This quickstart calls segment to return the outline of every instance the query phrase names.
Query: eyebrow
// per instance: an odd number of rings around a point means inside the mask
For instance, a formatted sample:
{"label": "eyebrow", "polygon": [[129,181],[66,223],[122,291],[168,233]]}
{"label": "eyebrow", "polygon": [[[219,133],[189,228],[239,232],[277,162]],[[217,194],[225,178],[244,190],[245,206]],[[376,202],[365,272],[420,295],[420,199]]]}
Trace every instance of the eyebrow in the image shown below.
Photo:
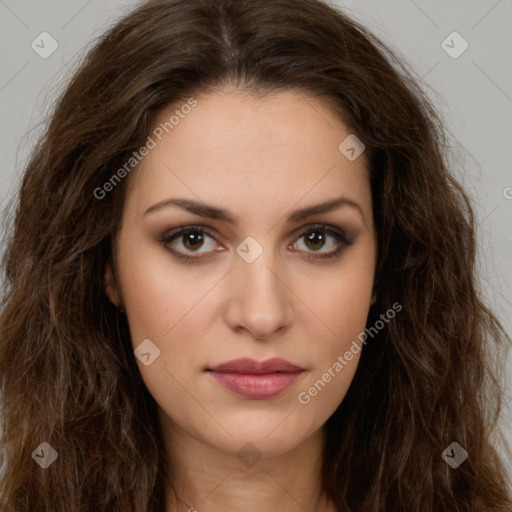
{"label": "eyebrow", "polygon": [[[215,206],[185,198],[170,198],[159,202],[149,207],[142,216],[144,216],[170,206],[177,206],[189,212],[200,216],[218,220],[233,224],[238,223],[238,217],[227,211]],[[352,208],[358,211],[363,219],[365,219],[363,211],[358,203],[344,196],[340,196],[331,200],[299,209],[288,215],[287,221],[291,223],[300,222],[314,215],[327,213],[342,207],[347,206]]]}

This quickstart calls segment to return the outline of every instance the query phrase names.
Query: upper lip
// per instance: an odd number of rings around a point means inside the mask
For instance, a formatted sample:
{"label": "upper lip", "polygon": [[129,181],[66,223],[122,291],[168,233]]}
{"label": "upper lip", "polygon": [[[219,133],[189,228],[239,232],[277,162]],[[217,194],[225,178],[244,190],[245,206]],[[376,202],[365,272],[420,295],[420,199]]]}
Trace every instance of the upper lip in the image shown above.
{"label": "upper lip", "polygon": [[266,374],[279,372],[286,373],[297,373],[302,371],[304,369],[283,359],[278,358],[274,358],[259,362],[259,361],[247,358],[242,358],[238,359],[232,360],[207,369],[214,372],[232,373],[257,374]]}

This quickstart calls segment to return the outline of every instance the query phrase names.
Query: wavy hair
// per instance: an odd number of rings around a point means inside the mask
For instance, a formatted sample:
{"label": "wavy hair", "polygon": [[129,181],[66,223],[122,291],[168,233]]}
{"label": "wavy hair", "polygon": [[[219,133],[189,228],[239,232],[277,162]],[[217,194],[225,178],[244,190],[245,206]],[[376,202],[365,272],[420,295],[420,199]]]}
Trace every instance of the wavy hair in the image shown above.
{"label": "wavy hair", "polygon": [[[496,443],[502,394],[497,353],[511,342],[496,317],[481,300],[475,269],[476,231],[472,202],[450,170],[446,129],[416,78],[396,52],[340,10],[320,0],[159,0],[142,3],[107,30],[84,56],[56,104],[24,171],[11,219],[7,214],[2,272],[5,281],[0,318],[0,375],[2,416],[0,502],[1,512],[157,512],[165,509],[163,486],[174,481],[171,461],[166,459],[156,417],[156,404],[144,384],[134,358],[126,317],[106,298],[103,279],[106,263],[112,260],[127,187],[137,168],[99,200],[97,190],[142,146],[162,109],[229,84],[256,96],[289,89],[322,99],[348,128],[364,142],[369,163],[374,216],[378,238],[378,300],[371,310],[366,324],[373,325],[383,311],[398,300],[404,310],[364,347],[356,374],[344,400],[326,423],[327,438],[322,476],[324,487],[340,511],[361,512],[491,512],[511,509],[510,486]],[[455,440],[469,453],[466,462],[453,470],[440,454]],[[43,469],[30,457],[43,441],[49,443],[59,455],[49,468]]]}

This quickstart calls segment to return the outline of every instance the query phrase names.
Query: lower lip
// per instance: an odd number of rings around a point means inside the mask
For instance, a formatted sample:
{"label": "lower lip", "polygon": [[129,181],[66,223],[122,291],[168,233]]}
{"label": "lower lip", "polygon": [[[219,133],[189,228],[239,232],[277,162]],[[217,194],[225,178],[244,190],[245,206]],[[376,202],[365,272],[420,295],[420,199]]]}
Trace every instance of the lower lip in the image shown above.
{"label": "lower lip", "polygon": [[302,373],[302,371],[294,373],[286,373],[252,374],[229,373],[209,371],[210,375],[222,386],[246,398],[253,399],[262,399],[271,398],[280,394],[290,387],[299,377]]}

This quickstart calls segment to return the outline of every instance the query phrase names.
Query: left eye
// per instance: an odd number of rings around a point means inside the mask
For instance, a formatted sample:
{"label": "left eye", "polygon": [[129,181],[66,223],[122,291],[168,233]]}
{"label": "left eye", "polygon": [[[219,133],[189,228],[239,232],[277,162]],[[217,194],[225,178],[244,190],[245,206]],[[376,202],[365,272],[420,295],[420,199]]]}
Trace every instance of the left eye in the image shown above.
{"label": "left eye", "polygon": [[[296,251],[300,241],[304,239],[303,246],[306,246],[305,252],[319,253],[311,257],[321,259],[332,258],[338,255],[344,247],[350,246],[353,242],[348,240],[344,232],[335,228],[330,228],[324,225],[319,225],[310,227],[299,235],[297,241],[290,245]],[[188,226],[177,230],[166,235],[162,240],[163,246],[174,245],[174,248],[168,247],[169,250],[177,257],[183,260],[201,259],[201,256],[193,256],[189,253],[197,253],[202,254],[215,251],[216,241],[204,228],[200,227]],[[210,248],[203,251],[198,250],[204,248],[206,239],[211,239]],[[321,251],[327,245],[332,247],[325,251]],[[181,245],[181,248],[177,248],[176,245]],[[298,249],[300,253],[303,249]]]}
{"label": "left eye", "polygon": [[[206,237],[214,240],[203,228],[186,227],[179,230],[166,236],[163,241],[167,245],[176,240],[180,242],[185,249],[194,252],[200,252],[196,250],[202,246]],[[210,251],[201,251],[205,253]],[[179,250],[177,255],[180,255]]]}
{"label": "left eye", "polygon": [[[307,231],[302,233],[299,238],[299,241],[304,239],[303,245],[315,252],[319,252],[319,250],[325,248],[326,244],[329,239],[331,240],[330,247],[331,245],[331,250],[324,251],[322,254],[326,254],[328,255],[336,252],[341,243],[347,243],[342,233],[333,232],[324,228],[319,227],[317,228],[311,228]],[[294,246],[300,245],[297,241]]]}

